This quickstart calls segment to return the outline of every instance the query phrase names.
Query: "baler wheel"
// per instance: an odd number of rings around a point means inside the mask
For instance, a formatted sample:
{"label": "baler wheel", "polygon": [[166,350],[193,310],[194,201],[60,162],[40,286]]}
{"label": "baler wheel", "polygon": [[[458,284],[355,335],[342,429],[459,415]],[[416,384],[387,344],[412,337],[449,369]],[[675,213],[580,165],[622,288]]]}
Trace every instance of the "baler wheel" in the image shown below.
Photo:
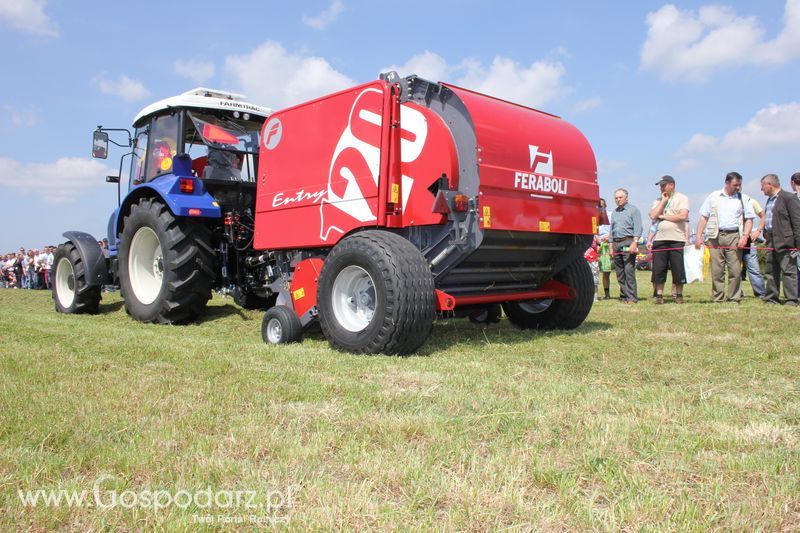
{"label": "baler wheel", "polygon": [[131,213],[126,217],[119,250],[119,269],[121,290],[124,295],[126,311],[135,319],[144,322],[171,323],[187,323],[202,315],[210,298],[212,285],[215,277],[213,268],[215,255],[211,246],[211,230],[198,221],[175,218],[163,203],[149,198],[144,198],[131,206]]}
{"label": "baler wheel", "polygon": [[300,341],[302,337],[302,326],[299,319],[293,309],[281,305],[272,307],[265,313],[262,323],[262,338],[265,343],[270,344],[279,344],[294,343]]}
{"label": "baler wheel", "polygon": [[99,285],[87,285],[84,266],[77,248],[70,242],[66,242],[58,247],[53,260],[53,273],[52,290],[56,311],[67,314],[94,314],[98,313],[101,297]]}
{"label": "baler wheel", "polygon": [[327,257],[320,275],[317,292],[320,325],[324,335],[335,349],[358,353],[410,354],[417,350],[429,336],[436,311],[434,282],[429,266],[419,250],[405,238],[387,231],[369,230],[349,236],[338,243]]}
{"label": "baler wheel", "polygon": [[581,325],[589,314],[593,303],[594,291],[594,282],[590,267],[585,259],[581,257],[570,264],[555,276],[556,280],[575,289],[576,294],[574,299],[568,300],[545,300],[515,301],[503,303],[503,308],[511,323],[522,329],[574,329]]}

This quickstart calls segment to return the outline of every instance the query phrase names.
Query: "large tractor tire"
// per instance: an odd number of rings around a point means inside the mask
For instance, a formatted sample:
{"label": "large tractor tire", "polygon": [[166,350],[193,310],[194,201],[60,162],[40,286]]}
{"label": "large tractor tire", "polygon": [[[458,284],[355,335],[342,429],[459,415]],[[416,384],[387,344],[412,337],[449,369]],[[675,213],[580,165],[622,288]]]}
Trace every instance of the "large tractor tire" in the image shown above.
{"label": "large tractor tire", "polygon": [[87,285],[85,269],[78,250],[70,241],[59,246],[53,258],[53,270],[52,291],[56,310],[61,313],[72,314],[94,314],[98,313],[101,296],[101,287],[97,285]]}
{"label": "large tractor tire", "polygon": [[522,329],[574,329],[584,322],[592,307],[594,296],[594,282],[590,267],[586,261],[581,257],[570,264],[555,276],[556,280],[575,289],[575,298],[570,300],[536,300],[505,302],[503,308],[511,323]]}
{"label": "large tractor tire", "polygon": [[435,288],[430,268],[419,250],[401,236],[383,231],[369,230],[347,237],[335,246],[325,260],[319,279],[317,294],[321,330],[333,347],[339,350],[357,353],[409,354],[417,350],[429,336],[435,316]]}
{"label": "large tractor tire", "polygon": [[214,254],[211,244],[211,230],[198,221],[175,218],[162,202],[144,197],[136,204],[132,205],[130,214],[125,218],[119,252],[119,269],[121,290],[124,295],[126,311],[135,319],[143,322],[170,323],[180,324],[190,322],[203,314],[210,296],[214,278]]}

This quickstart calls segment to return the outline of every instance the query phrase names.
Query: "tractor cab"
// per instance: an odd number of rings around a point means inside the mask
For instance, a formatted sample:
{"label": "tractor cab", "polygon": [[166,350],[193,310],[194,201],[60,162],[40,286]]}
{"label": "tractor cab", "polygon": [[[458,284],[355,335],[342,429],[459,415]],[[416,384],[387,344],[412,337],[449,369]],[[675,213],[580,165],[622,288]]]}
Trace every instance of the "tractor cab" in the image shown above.
{"label": "tractor cab", "polygon": [[[121,163],[119,181],[130,189],[173,173],[173,163],[177,155],[187,154],[191,160],[191,175],[208,182],[211,187],[217,182],[222,189],[235,183],[254,183],[257,172],[260,129],[272,110],[245,101],[242,95],[203,88],[198,88],[176,96],[162,100],[146,107],[135,118],[133,124],[135,130],[131,142],[130,164]],[[99,127],[94,133],[93,156],[106,159],[108,151],[108,131],[120,131]]]}
{"label": "tractor cab", "polygon": [[143,109],[134,120],[135,130],[131,162],[128,174],[129,187],[134,187],[173,172],[173,160],[177,154],[187,154],[191,159],[192,174],[202,180],[255,182],[260,131],[264,121],[271,111],[263,107],[245,102],[242,95],[200,88],[180,95],[157,102]]}

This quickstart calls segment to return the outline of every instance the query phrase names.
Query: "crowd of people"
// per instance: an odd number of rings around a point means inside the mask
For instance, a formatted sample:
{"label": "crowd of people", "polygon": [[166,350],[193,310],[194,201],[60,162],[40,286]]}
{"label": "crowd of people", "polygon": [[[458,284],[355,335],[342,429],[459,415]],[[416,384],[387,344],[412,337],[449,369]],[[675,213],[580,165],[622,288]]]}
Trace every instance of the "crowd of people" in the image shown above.
{"label": "crowd of people", "polygon": [[[686,283],[684,255],[687,246],[709,248],[713,303],[740,302],[744,296],[741,284],[744,269],[749,278],[755,296],[770,305],[798,306],[798,287],[800,283],[800,172],[793,174],[790,181],[793,192],[782,190],[778,175],[768,174],[761,178],[761,190],[765,196],[763,204],[741,191],[743,177],[735,171],[725,175],[723,187],[710,193],[701,206],[696,230],[692,232],[689,222],[689,198],[676,190],[676,182],[672,176],[665,175],[656,183],[661,193],[648,212],[649,226],[648,237],[644,238],[641,212],[629,202],[628,191],[622,188],[615,191],[616,210],[607,211],[605,199],[600,199],[598,235],[586,255],[595,276],[596,295],[602,282],[605,299],[610,299],[610,274],[614,270],[620,289],[619,300],[633,305],[639,301],[636,277],[637,256],[644,245],[652,255],[653,304],[665,304],[664,290],[668,272],[672,278],[672,299],[679,304],[684,303],[683,288]],[[762,268],[759,259],[759,251],[763,251],[765,260]]]}
{"label": "crowd of people", "polygon": [[0,287],[9,288],[36,289],[49,289],[51,285],[51,278],[55,246],[44,246],[41,250],[33,249],[26,251],[22,246],[18,252],[5,253],[0,259]]}

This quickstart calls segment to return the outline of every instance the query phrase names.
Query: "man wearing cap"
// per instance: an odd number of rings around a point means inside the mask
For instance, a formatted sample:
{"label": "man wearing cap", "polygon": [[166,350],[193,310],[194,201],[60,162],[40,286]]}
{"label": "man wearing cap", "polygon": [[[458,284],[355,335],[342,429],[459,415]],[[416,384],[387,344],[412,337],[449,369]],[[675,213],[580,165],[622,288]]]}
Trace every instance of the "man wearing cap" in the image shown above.
{"label": "man wearing cap", "polygon": [[617,189],[614,196],[617,207],[611,214],[610,221],[610,235],[616,275],[620,289],[620,299],[627,303],[634,304],[638,302],[638,296],[636,280],[636,258],[638,251],[638,240],[641,236],[642,228],[642,223],[640,211],[628,202],[628,192],[624,189]]}
{"label": "man wearing cap", "polygon": [[[753,221],[756,216],[749,201],[745,202],[741,192],[742,176],[736,172],[731,172],[726,175],[724,188],[713,192],[706,198],[700,210],[700,217],[694,246],[699,249],[705,238],[710,248],[710,266],[712,281],[712,298],[715,303],[727,301],[739,303],[743,296],[741,285],[741,266],[743,250],[751,233]],[[726,268],[728,275],[727,291],[725,280]]]}
{"label": "man wearing cap", "polygon": [[649,213],[650,219],[657,225],[652,241],[653,262],[652,267],[652,277],[656,292],[654,300],[654,304],[663,304],[663,290],[666,279],[667,270],[671,270],[673,282],[675,286],[675,303],[683,304],[683,286],[686,281],[684,265],[684,246],[686,242],[686,223],[689,213],[689,201],[687,196],[675,191],[675,179],[671,176],[665,175],[656,184],[661,189],[661,198],[654,203]]}

